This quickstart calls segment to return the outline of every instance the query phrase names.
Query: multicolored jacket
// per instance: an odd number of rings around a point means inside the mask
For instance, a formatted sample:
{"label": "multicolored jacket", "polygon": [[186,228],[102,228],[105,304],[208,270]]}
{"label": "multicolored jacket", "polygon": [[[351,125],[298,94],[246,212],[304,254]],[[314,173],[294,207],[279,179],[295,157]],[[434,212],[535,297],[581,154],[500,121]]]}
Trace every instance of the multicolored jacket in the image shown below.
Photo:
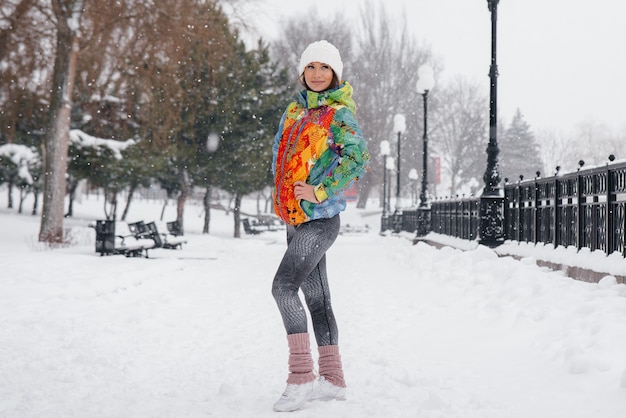
{"label": "multicolored jacket", "polygon": [[[352,86],[346,82],[338,88],[318,93],[310,90],[301,91],[282,116],[273,147],[273,161],[272,168],[275,176],[274,201],[274,212],[288,224],[297,225],[314,219],[331,218],[345,209],[346,204],[342,193],[364,174],[368,166],[370,157],[365,141],[356,121],[356,106],[352,96]],[[293,183],[300,180],[315,186],[315,194],[319,203],[295,199]]]}

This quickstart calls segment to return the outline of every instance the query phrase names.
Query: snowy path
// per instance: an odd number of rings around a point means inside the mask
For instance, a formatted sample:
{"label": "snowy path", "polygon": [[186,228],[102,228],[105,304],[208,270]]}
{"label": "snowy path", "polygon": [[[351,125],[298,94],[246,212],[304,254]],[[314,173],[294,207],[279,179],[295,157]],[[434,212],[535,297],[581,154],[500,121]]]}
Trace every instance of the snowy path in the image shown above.
{"label": "snowy path", "polygon": [[[270,293],[271,280],[284,248],[282,231],[234,240],[230,238],[230,217],[208,237],[189,232],[189,243],[182,251],[154,250],[151,259],[127,259],[121,256],[99,257],[93,251],[93,231],[86,228],[73,230],[79,245],[56,251],[43,250],[34,243],[38,224],[29,217],[0,213],[0,229],[11,233],[0,238],[0,325],[0,418],[63,417],[275,417],[271,406],[284,388],[287,349],[282,324]],[[492,251],[482,248],[468,252],[417,245],[398,237],[382,237],[374,233],[341,236],[328,257],[332,293],[349,392],[346,402],[310,403],[292,416],[302,417],[547,418],[626,417],[626,287],[604,279],[599,285],[577,282],[536,266],[531,260],[498,259]]]}

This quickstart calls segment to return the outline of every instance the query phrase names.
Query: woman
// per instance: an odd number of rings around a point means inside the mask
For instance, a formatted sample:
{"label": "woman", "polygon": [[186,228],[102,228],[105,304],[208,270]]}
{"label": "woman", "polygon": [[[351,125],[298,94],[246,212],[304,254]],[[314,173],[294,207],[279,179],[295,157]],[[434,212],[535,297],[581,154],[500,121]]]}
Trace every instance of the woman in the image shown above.
{"label": "woman", "polygon": [[[340,83],[343,65],[338,48],[323,40],[309,45],[302,54],[299,65],[300,82],[305,88],[287,108],[281,119],[273,148],[273,170],[275,178],[274,211],[287,225],[287,248],[274,279],[272,290],[286,329],[289,349],[287,388],[281,397],[274,405],[274,411],[295,411],[310,399],[333,400],[344,400],[346,388],[338,346],[338,332],[332,309],[327,277],[325,253],[335,241],[340,229],[339,213],[347,207],[342,193],[364,174],[370,157],[364,139],[356,121],[356,105],[352,98],[352,86],[346,82]],[[319,352],[319,378],[316,385],[307,324],[307,317],[298,293],[301,288],[310,313]]]}

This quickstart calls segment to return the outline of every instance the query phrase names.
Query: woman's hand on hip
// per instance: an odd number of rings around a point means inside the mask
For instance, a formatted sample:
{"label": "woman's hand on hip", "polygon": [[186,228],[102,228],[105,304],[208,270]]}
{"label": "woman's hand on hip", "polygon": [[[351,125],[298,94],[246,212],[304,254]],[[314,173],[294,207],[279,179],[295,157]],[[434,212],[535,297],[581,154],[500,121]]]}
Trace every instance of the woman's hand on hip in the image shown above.
{"label": "woman's hand on hip", "polygon": [[308,184],[302,181],[295,181],[294,184],[294,190],[295,198],[299,200],[305,200],[314,203],[319,203],[315,195],[314,186]]}

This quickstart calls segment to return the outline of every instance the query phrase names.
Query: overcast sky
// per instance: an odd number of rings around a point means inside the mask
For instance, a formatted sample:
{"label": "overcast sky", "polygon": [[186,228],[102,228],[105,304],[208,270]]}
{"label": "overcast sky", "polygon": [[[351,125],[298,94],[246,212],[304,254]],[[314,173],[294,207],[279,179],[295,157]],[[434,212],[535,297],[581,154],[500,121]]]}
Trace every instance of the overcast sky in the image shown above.
{"label": "overcast sky", "polygon": [[[568,133],[580,122],[606,123],[614,130],[626,129],[626,23],[626,3],[619,0],[500,0],[498,8],[498,86],[499,116],[509,120],[518,106],[533,128],[552,128]],[[383,2],[386,6],[400,14],[405,7],[407,18],[420,41],[431,45],[433,52],[444,66],[444,73],[436,75],[440,82],[451,75],[463,74],[484,84],[488,96],[491,37],[490,14],[486,0],[373,0]],[[255,10],[263,5],[263,9],[254,14],[263,33],[271,39],[281,18],[314,11],[327,16],[330,10],[356,16],[364,0],[317,0],[313,2],[295,2],[291,0],[262,0],[253,2]],[[436,87],[431,94],[436,94]]]}

